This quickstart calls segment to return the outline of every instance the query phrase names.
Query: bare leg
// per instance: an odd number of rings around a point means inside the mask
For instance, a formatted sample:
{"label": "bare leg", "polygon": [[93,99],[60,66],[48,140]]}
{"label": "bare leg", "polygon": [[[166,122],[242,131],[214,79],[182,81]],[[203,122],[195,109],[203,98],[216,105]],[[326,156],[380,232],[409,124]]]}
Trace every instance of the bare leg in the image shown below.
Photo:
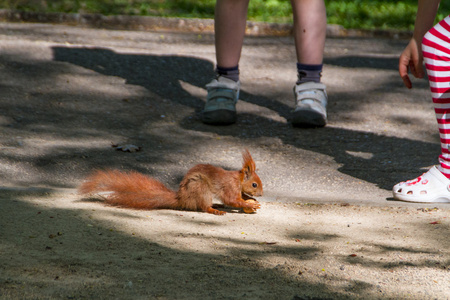
{"label": "bare leg", "polygon": [[298,80],[295,87],[296,103],[296,107],[293,113],[291,122],[294,126],[305,127],[322,127],[326,125],[327,121],[327,114],[326,110],[327,102],[326,87],[320,81],[322,69],[323,57],[326,34],[326,8],[323,0],[291,0],[294,18],[294,33],[297,57]]}
{"label": "bare leg", "polygon": [[216,75],[220,75],[206,86],[208,91],[207,100],[201,118],[203,123],[215,125],[227,125],[236,122],[237,117],[236,108],[236,103],[239,98],[240,83],[239,78],[239,70],[238,66],[241,54],[245,32],[248,6],[250,0],[217,0],[215,11],[215,45],[216,49],[217,73]]}
{"label": "bare leg", "polygon": [[217,65],[221,67],[228,68],[238,66],[245,33],[247,12],[249,0],[217,0],[215,11],[215,41]]}
{"label": "bare leg", "polygon": [[326,19],[326,8],[323,0],[291,0],[294,18],[294,33],[297,57],[299,63],[315,65],[322,64],[326,33],[327,20]]}

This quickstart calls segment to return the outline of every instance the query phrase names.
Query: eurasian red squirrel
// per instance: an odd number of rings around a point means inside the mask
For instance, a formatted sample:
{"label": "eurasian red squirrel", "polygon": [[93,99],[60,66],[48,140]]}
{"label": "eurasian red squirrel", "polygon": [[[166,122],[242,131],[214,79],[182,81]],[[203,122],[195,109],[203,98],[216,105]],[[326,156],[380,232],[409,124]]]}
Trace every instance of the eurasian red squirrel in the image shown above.
{"label": "eurasian red squirrel", "polygon": [[202,211],[222,216],[225,212],[212,208],[212,201],[214,197],[222,201],[224,205],[240,208],[249,208],[255,210],[261,207],[258,202],[244,201],[253,197],[262,196],[263,192],[262,182],[255,171],[255,163],[247,149],[243,153],[243,168],[239,171],[230,171],[208,164],[199,164],[191,168],[182,180],[177,192],[168,189],[165,185],[153,178],[134,171],[126,173],[117,170],[101,171],[94,172],[79,188],[80,194],[89,194],[99,192],[112,192],[105,200],[109,204],[123,207],[139,209],[172,209]]}

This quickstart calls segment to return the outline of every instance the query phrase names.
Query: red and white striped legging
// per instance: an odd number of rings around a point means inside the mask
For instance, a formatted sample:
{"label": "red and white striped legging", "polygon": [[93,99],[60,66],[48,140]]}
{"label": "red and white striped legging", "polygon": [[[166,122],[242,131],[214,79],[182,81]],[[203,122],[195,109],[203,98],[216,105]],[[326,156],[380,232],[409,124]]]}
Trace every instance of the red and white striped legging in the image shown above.
{"label": "red and white striped legging", "polygon": [[450,88],[450,16],[448,16],[432,28],[424,37],[422,41],[422,49],[425,65],[427,72],[433,101],[440,134],[441,148],[441,154],[439,158],[440,165],[437,168],[448,178],[450,178]]}

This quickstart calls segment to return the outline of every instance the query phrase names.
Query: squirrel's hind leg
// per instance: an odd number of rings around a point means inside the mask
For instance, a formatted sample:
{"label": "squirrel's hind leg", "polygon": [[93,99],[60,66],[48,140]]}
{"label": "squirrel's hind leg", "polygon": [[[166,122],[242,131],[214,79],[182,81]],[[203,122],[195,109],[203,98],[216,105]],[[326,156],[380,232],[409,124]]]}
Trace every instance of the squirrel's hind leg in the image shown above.
{"label": "squirrel's hind leg", "polygon": [[212,202],[214,195],[210,188],[210,183],[206,177],[201,174],[189,174],[181,181],[179,190],[177,194],[181,208],[181,209],[202,211],[213,214],[218,215],[222,215],[226,213],[213,208]]}
{"label": "squirrel's hind leg", "polygon": [[223,215],[227,213],[225,211],[221,211],[213,208],[212,207],[208,207],[210,208],[207,208],[206,212],[209,213],[217,215]]}

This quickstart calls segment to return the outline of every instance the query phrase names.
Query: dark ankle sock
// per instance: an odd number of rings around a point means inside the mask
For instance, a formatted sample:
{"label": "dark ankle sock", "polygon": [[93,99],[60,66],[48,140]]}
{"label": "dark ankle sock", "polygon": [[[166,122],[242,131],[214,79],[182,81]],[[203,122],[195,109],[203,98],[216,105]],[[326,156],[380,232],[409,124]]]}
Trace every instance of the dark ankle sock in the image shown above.
{"label": "dark ankle sock", "polygon": [[320,83],[321,76],[323,65],[324,64],[314,65],[297,63],[298,79],[297,84],[307,82],[313,82]]}
{"label": "dark ankle sock", "polygon": [[220,76],[230,79],[236,82],[240,81],[239,80],[239,67],[237,64],[237,66],[230,68],[225,68],[218,66],[216,68],[216,73]]}

